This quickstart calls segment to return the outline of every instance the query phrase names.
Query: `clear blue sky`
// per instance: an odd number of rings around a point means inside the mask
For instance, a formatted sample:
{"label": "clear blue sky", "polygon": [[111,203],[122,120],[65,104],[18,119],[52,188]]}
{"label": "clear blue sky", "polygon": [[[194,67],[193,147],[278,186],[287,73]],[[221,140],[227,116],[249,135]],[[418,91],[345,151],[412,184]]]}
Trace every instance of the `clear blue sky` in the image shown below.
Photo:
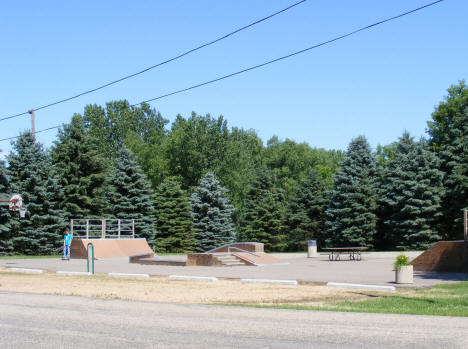
{"label": "clear blue sky", "polygon": [[[163,99],[150,104],[172,122],[178,113],[188,117],[193,110],[199,114],[223,115],[231,125],[255,130],[265,142],[273,135],[329,149],[345,149],[352,138],[364,134],[373,146],[395,142],[405,129],[416,137],[424,136],[427,122],[435,106],[441,101],[450,85],[468,77],[468,27],[466,23],[468,0],[447,0],[435,6],[345,39],[286,60],[217,83]],[[32,1],[4,1],[0,3],[0,117],[11,115],[76,94],[165,60],[292,4],[295,0],[101,1]],[[304,48],[429,2],[421,0],[311,0],[293,9],[207,48],[132,79],[75,100],[36,112],[36,130],[69,122],[73,113],[81,113],[87,104],[104,104],[108,101],[122,99],[135,103],[246,68]],[[15,136],[30,126],[29,115],[0,122],[0,138]],[[39,141],[50,147],[58,131],[52,130],[36,135]],[[10,142],[1,142],[0,147],[5,153],[10,150]]]}

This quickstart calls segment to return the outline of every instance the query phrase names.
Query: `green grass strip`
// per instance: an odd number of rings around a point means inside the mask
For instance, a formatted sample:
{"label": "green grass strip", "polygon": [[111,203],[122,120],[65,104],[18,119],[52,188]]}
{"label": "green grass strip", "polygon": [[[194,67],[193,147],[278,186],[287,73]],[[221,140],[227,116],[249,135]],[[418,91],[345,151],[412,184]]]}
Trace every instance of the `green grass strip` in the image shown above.
{"label": "green grass strip", "polygon": [[[320,306],[306,305],[289,303],[285,304],[269,305],[254,304],[246,305],[255,307],[268,308],[302,310],[338,311],[345,312],[388,313],[401,314],[424,315],[449,316],[468,317],[468,282],[457,282],[457,283],[437,285],[428,289],[422,289],[406,292],[402,295],[394,294],[374,296],[373,298],[361,301],[348,301],[328,302]],[[238,306],[240,304],[230,304]]]}

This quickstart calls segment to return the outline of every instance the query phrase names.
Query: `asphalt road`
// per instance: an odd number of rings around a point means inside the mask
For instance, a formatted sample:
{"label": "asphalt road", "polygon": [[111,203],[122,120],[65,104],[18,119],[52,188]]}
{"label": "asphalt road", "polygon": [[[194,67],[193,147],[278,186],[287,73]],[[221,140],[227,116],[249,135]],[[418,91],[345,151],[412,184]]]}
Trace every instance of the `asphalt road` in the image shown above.
{"label": "asphalt road", "polygon": [[0,348],[56,348],[215,348],[416,348],[468,348],[468,318],[418,316],[301,311],[194,305],[182,305],[114,300],[7,292],[0,292]]}

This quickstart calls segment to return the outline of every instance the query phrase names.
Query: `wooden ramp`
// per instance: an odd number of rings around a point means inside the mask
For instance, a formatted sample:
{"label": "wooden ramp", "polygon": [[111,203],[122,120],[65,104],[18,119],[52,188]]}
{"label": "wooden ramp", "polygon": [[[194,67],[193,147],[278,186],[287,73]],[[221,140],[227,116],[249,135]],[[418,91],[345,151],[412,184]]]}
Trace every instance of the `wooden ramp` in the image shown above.
{"label": "wooden ramp", "polygon": [[72,239],[70,251],[71,258],[86,258],[86,250],[88,243],[92,243],[94,247],[94,255],[95,259],[128,257],[136,255],[149,254],[153,258],[154,253],[144,238],[138,238],[136,239]]}
{"label": "wooden ramp", "polygon": [[468,272],[468,243],[463,241],[443,241],[435,244],[412,261],[412,264],[415,271],[426,271],[449,272]]}

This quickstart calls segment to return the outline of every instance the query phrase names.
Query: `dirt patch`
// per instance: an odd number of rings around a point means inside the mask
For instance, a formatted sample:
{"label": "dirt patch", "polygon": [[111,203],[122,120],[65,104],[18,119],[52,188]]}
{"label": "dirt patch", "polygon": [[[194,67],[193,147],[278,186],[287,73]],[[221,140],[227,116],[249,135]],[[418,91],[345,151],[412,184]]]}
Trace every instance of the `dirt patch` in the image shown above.
{"label": "dirt patch", "polygon": [[85,276],[59,275],[48,273],[37,275],[22,274],[9,272],[4,269],[0,273],[0,290],[49,294],[70,295],[131,300],[194,304],[213,304],[217,303],[270,305],[282,303],[307,304],[314,304],[319,305],[324,302],[328,302],[347,300],[361,300],[374,297],[380,293],[328,288],[326,286],[308,285],[288,286],[284,285],[242,284],[236,280],[229,281],[221,280],[215,282],[195,281],[176,281],[163,277],[152,277],[148,279],[115,278],[102,275]]}

